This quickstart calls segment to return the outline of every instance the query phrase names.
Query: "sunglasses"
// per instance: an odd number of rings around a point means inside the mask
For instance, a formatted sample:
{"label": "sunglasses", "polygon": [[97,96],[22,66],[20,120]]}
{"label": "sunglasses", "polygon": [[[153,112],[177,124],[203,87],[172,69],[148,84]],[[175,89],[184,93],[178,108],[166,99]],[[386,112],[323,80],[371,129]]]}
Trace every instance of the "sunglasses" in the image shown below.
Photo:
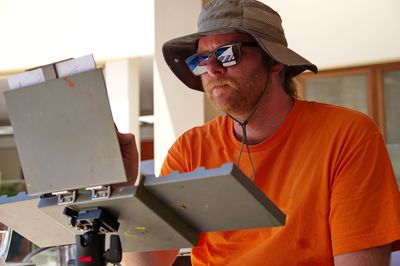
{"label": "sunglasses", "polygon": [[258,47],[257,42],[241,42],[237,43],[229,44],[221,46],[210,52],[198,53],[188,57],[185,61],[188,66],[190,70],[195,76],[199,76],[207,72],[207,66],[212,56],[214,56],[218,62],[221,66],[226,67],[232,66],[238,64],[240,60],[240,55],[241,47],[243,46]]}

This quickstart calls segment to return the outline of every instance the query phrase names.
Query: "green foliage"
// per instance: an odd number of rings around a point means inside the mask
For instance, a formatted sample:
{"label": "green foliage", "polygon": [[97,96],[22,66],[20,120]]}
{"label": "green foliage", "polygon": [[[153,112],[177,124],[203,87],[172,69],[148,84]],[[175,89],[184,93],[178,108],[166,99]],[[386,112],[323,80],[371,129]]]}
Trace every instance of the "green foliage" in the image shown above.
{"label": "green foliage", "polygon": [[0,183],[0,195],[4,195],[13,196],[17,195],[21,190],[21,189],[23,182],[19,181],[21,180],[15,180],[17,181],[9,182],[4,182]]}

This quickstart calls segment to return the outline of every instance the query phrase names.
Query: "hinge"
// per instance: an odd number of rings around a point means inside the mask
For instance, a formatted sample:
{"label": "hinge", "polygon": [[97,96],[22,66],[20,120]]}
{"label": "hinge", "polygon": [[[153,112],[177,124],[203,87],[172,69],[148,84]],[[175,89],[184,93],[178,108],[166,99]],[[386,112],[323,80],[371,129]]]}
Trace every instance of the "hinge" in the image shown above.
{"label": "hinge", "polygon": [[67,191],[53,192],[52,195],[56,195],[58,197],[57,204],[59,205],[63,205],[73,203],[75,202],[77,193],[76,190],[70,190],[72,191]]}
{"label": "hinge", "polygon": [[102,186],[98,186],[86,188],[86,190],[90,190],[92,192],[91,199],[94,200],[109,198],[111,194],[111,186],[104,186],[100,185]]}

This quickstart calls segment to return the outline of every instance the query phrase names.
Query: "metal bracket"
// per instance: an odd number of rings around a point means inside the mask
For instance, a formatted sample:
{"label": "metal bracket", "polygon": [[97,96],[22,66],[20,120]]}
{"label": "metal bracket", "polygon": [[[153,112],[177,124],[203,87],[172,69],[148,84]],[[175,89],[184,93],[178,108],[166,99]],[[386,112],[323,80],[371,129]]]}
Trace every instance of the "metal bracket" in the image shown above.
{"label": "metal bracket", "polygon": [[85,189],[88,190],[90,190],[92,192],[91,199],[94,200],[109,198],[111,194],[111,186],[104,186],[100,185],[102,186],[89,187]]}
{"label": "metal bracket", "polygon": [[63,205],[73,203],[76,201],[77,194],[76,190],[71,190],[73,191],[67,191],[53,192],[52,195],[56,195],[58,197],[57,204],[59,205]]}

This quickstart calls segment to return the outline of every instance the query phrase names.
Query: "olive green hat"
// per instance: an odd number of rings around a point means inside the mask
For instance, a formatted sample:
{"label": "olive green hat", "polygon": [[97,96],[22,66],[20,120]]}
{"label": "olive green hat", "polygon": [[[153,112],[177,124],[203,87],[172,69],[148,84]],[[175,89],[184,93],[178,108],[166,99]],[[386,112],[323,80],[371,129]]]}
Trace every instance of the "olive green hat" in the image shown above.
{"label": "olive green hat", "polygon": [[317,73],[318,70],[316,66],[287,47],[287,43],[281,23],[283,23],[278,13],[266,5],[258,1],[252,0],[215,0],[208,3],[203,9],[198,18],[198,32],[196,33],[173,39],[164,43],[162,50],[164,58],[166,62],[176,76],[188,87],[196,90],[203,91],[200,76],[194,76],[185,62],[186,58],[196,53],[198,40],[202,36],[214,34],[220,34],[236,32],[246,33],[254,37],[260,47],[274,60],[287,66],[287,71],[291,76],[295,76],[307,70]]}

